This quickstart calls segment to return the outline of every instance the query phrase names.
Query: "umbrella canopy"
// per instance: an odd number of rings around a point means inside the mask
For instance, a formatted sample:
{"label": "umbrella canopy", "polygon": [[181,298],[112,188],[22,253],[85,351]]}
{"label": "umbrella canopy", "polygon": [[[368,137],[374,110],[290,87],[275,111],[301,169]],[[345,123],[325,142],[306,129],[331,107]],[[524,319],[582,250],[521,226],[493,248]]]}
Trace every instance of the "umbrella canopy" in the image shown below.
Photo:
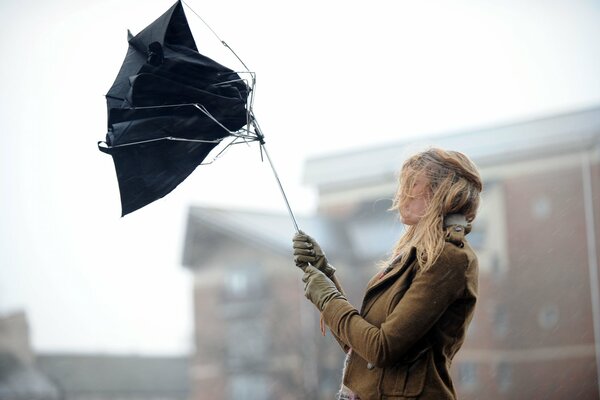
{"label": "umbrella canopy", "polygon": [[236,72],[199,53],[187,21],[181,2],[179,0],[164,14],[134,37],[130,33],[128,52],[115,81],[106,96],[108,111],[108,131],[105,142],[99,142],[99,149],[113,157],[119,185],[123,216],[167,195],[201,164],[210,152],[227,137],[242,137],[246,140],[261,140],[256,134],[246,129],[240,133],[252,120],[247,104],[250,92],[249,86]]}

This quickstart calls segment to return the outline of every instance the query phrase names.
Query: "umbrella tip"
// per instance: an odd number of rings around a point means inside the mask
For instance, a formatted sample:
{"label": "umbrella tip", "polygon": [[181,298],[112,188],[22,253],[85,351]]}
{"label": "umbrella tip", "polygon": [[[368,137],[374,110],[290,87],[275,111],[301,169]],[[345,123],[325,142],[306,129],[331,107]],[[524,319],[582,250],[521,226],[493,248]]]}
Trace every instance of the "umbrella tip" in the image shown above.
{"label": "umbrella tip", "polygon": [[132,38],[133,39],[134,36],[128,28],[127,33],[127,39],[129,42]]}

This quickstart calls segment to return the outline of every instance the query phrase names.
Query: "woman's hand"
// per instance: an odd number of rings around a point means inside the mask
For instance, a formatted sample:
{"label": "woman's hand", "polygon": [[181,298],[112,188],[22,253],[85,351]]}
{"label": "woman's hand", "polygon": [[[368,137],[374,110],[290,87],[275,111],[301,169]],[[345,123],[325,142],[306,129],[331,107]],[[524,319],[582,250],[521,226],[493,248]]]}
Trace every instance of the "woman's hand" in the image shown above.
{"label": "woman's hand", "polygon": [[294,260],[297,266],[304,270],[309,263],[325,274],[327,277],[331,278],[335,272],[335,268],[329,264],[327,259],[323,251],[317,242],[310,236],[301,231],[300,231],[294,235],[293,240]]}
{"label": "woman's hand", "polygon": [[304,268],[305,272],[302,279],[305,284],[305,296],[322,312],[330,300],[338,298],[346,300],[342,293],[337,289],[335,285],[323,272],[312,266],[309,265]]}

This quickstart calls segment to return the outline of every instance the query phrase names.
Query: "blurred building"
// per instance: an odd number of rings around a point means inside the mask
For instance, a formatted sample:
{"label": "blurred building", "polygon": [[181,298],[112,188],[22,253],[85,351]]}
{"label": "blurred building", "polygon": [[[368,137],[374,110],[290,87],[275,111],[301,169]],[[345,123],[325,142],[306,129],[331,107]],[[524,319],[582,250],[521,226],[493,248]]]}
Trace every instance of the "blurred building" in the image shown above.
{"label": "blurred building", "polygon": [[0,318],[0,400],[187,400],[189,396],[189,359],[185,357],[164,357],[68,354],[35,354],[31,347],[29,339],[29,327],[24,313],[16,313]]}
{"label": "blurred building", "polygon": [[0,317],[0,400],[19,400],[23,399],[38,400],[58,400],[64,398],[58,386],[38,368],[35,357],[30,345],[29,334],[29,328],[25,314],[21,311],[13,314]]}
{"label": "blurred building", "polygon": [[41,354],[36,357],[39,368],[47,376],[60,388],[65,400],[187,400],[189,396],[189,381],[188,377],[189,361],[187,357],[166,357],[139,356],[80,354]]}
{"label": "blurred building", "polygon": [[[337,352],[329,350],[333,357],[333,362],[324,362],[317,346],[325,341],[315,341],[319,331],[317,316],[311,305],[305,303],[298,271],[290,260],[290,250],[292,226],[287,216],[228,210],[192,208],[189,216],[183,264],[195,270],[195,332],[196,354],[193,359],[191,373],[193,399],[284,399],[317,398],[316,393],[320,386],[328,384],[317,379],[323,369],[331,364],[338,368]],[[343,248],[334,225],[324,218],[301,219],[299,224],[324,238],[324,245],[334,249]],[[329,390],[334,390],[337,382],[332,379]]]}
{"label": "blurred building", "polygon": [[[598,400],[600,391],[600,298],[598,290],[600,219],[600,108],[595,108],[502,126],[450,134],[310,159],[306,162],[305,181],[319,191],[318,215],[298,221],[301,228],[319,240],[338,272],[353,304],[360,304],[363,287],[376,270],[375,263],[385,257],[402,229],[395,215],[388,212],[396,186],[398,168],[406,157],[431,145],[466,152],[481,169],[485,186],[481,211],[468,238],[480,257],[480,300],[464,346],[453,363],[456,389],[462,399],[582,398]],[[292,226],[287,215],[194,207],[190,210],[183,264],[195,272],[196,353],[192,363],[192,399],[265,399],[330,398],[340,382],[342,354],[332,337],[322,338],[318,333],[317,312],[304,300],[298,273],[291,259]]]}

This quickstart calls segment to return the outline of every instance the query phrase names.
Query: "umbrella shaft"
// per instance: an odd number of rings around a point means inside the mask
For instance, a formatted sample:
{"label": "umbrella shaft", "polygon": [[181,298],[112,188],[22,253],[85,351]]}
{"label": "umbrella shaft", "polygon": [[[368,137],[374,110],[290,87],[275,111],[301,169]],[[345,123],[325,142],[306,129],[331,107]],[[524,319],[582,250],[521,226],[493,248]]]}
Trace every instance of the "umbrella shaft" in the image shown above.
{"label": "umbrella shaft", "polygon": [[289,214],[292,220],[296,233],[300,231],[296,220],[294,215],[292,211],[286,195],[283,188],[280,180],[266,148],[265,144],[261,142],[261,146],[265,154],[270,165],[278,185],[286,205]]}

